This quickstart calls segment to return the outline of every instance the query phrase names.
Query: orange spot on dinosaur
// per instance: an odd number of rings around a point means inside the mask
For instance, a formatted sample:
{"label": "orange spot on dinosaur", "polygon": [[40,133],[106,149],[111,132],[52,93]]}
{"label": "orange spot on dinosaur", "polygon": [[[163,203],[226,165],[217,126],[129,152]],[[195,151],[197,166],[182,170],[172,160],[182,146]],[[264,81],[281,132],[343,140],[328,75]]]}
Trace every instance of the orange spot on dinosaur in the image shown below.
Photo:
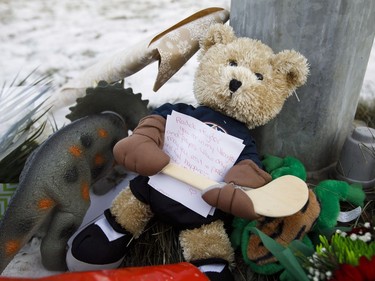
{"label": "orange spot on dinosaur", "polygon": [[89,184],[87,182],[83,182],[81,185],[81,194],[82,198],[86,201],[88,201],[90,197],[89,192]]}
{"label": "orange spot on dinosaur", "polygon": [[69,151],[73,156],[77,157],[81,156],[82,152],[82,151],[78,146],[74,145],[73,145],[69,147]]}
{"label": "orange spot on dinosaur", "polygon": [[16,240],[10,240],[5,243],[5,254],[8,256],[12,256],[18,252],[20,250],[21,246],[21,245],[20,241]]}
{"label": "orange spot on dinosaur", "polygon": [[105,158],[104,156],[100,154],[96,154],[94,158],[94,164],[97,166],[99,166],[105,163]]}
{"label": "orange spot on dinosaur", "polygon": [[52,199],[46,198],[41,199],[38,203],[38,208],[42,210],[46,210],[52,208],[55,204],[55,203]]}
{"label": "orange spot on dinosaur", "polygon": [[108,131],[102,128],[99,128],[98,131],[98,135],[100,138],[104,138],[108,137]]}

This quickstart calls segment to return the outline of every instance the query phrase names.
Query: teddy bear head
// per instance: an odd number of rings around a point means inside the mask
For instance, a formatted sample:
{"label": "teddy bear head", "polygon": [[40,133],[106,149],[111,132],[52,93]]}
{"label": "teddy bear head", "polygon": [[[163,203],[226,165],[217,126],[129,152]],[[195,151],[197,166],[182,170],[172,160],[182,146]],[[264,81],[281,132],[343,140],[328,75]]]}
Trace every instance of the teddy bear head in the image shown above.
{"label": "teddy bear head", "polygon": [[275,54],[270,47],[257,40],[241,37],[237,39],[231,26],[220,24],[215,24],[209,29],[207,34],[200,43],[201,51],[199,59],[200,63],[196,72],[194,83],[194,94],[199,104],[209,107],[246,124],[250,129],[265,124],[276,116],[282,108],[286,100],[297,88],[305,83],[309,70],[306,58],[295,50],[285,50],[279,53]]}

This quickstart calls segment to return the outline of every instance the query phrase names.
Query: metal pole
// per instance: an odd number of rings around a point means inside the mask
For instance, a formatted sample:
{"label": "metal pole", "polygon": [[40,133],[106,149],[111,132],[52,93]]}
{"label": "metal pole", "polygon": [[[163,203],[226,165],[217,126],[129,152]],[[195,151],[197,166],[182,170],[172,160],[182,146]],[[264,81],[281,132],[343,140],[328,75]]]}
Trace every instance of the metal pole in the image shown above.
{"label": "metal pole", "polygon": [[268,124],[254,131],[259,151],[263,154],[267,153],[279,156],[294,156],[301,160],[310,172],[318,171],[330,166],[337,161],[342,146],[346,137],[350,133],[369,56],[374,39],[375,23],[375,0],[232,0],[230,22],[238,36],[245,36],[258,39],[267,44],[276,52],[286,49],[294,49],[302,53],[308,58],[311,68],[311,72],[307,84],[297,91],[300,101],[293,97],[289,98],[280,114]]}

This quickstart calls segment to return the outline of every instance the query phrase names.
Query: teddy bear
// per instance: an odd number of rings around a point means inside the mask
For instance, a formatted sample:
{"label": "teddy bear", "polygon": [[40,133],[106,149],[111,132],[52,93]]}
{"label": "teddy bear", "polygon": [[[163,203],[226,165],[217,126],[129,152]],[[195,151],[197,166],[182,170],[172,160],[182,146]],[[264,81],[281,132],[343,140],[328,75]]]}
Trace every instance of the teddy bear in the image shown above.
{"label": "teddy bear", "polygon": [[[222,24],[213,24],[200,42],[199,64],[194,79],[194,94],[199,106],[180,103],[174,104],[163,104],[141,120],[131,135],[117,142],[113,150],[115,160],[126,169],[138,175],[130,181],[129,187],[121,191],[101,217],[81,230],[74,239],[67,255],[67,267],[72,271],[118,268],[127,252],[128,243],[134,242],[141,235],[151,218],[157,219],[173,226],[179,231],[179,239],[185,260],[195,265],[212,280],[234,280],[231,269],[234,264],[234,252],[228,235],[233,216],[232,210],[228,205],[236,205],[234,184],[252,188],[259,188],[270,182],[272,178],[264,169],[250,130],[267,123],[279,113],[288,97],[299,87],[306,82],[309,71],[307,59],[295,50],[285,50],[275,54],[270,47],[257,40],[236,36],[231,26]],[[212,189],[203,195],[205,200],[216,207],[214,213],[204,217],[154,189],[148,184],[150,176],[157,174],[170,162],[170,157],[163,150],[164,138],[167,116],[173,111],[191,116],[212,127],[242,140],[244,147],[240,155],[233,165],[225,174],[222,186]],[[260,217],[250,206],[248,217],[255,219]]]}

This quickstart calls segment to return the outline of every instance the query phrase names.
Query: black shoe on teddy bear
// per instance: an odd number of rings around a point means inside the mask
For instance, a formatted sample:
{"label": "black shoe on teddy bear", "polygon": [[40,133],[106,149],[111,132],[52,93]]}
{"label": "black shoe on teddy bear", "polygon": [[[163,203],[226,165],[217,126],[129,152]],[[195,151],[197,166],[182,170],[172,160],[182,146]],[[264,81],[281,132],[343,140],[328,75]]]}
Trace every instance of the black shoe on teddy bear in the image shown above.
{"label": "black shoe on teddy bear", "polygon": [[209,278],[210,281],[233,281],[235,280],[229,268],[228,262],[226,260],[218,258],[208,258],[210,259],[205,259],[192,261],[190,262],[194,265]]}
{"label": "black shoe on teddy bear", "polygon": [[80,232],[77,235],[73,240],[72,245],[68,251],[66,260],[69,271],[81,271],[107,269],[114,269],[120,266],[125,256],[127,249],[127,247],[132,238],[132,235],[121,227],[117,222],[116,222],[108,208],[100,218],[95,222],[89,225]]}

